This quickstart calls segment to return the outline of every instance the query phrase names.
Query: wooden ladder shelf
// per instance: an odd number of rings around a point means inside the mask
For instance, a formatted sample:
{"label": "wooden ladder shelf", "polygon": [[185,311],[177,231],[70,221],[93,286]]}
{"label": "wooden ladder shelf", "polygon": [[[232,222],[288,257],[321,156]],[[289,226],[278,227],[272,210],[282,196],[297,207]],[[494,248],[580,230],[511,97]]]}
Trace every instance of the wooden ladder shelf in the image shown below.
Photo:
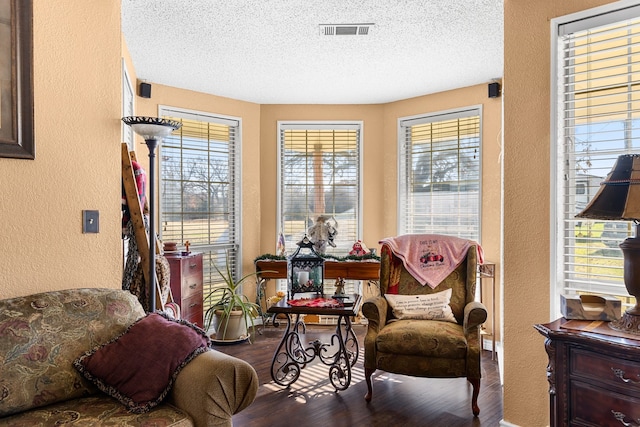
{"label": "wooden ladder shelf", "polygon": [[[149,241],[149,237],[145,226],[143,214],[133,169],[132,162],[136,160],[134,151],[129,151],[127,143],[122,142],[122,178],[125,195],[130,214],[130,220],[133,224],[134,236],[140,257],[144,279],[146,284],[151,283],[149,276],[150,271],[149,264],[150,260]],[[174,301],[169,291],[168,301],[162,301],[161,292],[156,274],[155,282],[156,308],[164,312],[166,302]],[[155,243],[156,254],[160,255],[161,251],[159,242],[156,238]]]}

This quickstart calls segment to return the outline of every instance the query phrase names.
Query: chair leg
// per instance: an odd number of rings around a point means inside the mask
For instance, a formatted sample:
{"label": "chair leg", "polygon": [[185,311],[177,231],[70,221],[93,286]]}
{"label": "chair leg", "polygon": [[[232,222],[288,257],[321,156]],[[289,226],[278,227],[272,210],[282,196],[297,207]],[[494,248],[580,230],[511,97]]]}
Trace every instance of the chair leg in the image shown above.
{"label": "chair leg", "polygon": [[365,401],[370,402],[372,398],[372,386],[371,377],[372,375],[375,371],[375,369],[365,368],[365,378],[367,386],[367,393],[365,396]]}
{"label": "chair leg", "polygon": [[479,395],[480,387],[480,380],[479,378],[471,379],[468,378],[468,380],[471,384],[473,386],[472,399],[472,409],[473,415],[477,417],[479,415],[480,411],[479,406],[478,408],[477,400]]}

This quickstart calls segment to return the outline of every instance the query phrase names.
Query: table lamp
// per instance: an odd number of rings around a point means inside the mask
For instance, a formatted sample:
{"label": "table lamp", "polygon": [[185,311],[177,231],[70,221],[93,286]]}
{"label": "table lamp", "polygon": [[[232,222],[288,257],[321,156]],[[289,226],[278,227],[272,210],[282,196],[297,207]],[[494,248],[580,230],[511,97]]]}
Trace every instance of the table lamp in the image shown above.
{"label": "table lamp", "polygon": [[134,132],[143,137],[149,150],[149,282],[148,286],[149,292],[149,312],[155,312],[156,306],[156,271],[155,248],[156,244],[155,221],[155,149],[161,141],[162,137],[167,136],[173,131],[181,127],[181,123],[165,119],[141,116],[128,116],[122,118],[122,121],[133,128]]}
{"label": "table lamp", "polygon": [[601,184],[599,190],[583,211],[575,216],[579,218],[634,221],[636,230],[635,235],[624,240],[619,246],[623,253],[624,282],[628,293],[636,298],[635,306],[626,310],[620,320],[609,323],[612,329],[635,334],[640,334],[640,306],[638,302],[640,295],[640,167],[640,154],[627,154],[619,156],[612,169]]}

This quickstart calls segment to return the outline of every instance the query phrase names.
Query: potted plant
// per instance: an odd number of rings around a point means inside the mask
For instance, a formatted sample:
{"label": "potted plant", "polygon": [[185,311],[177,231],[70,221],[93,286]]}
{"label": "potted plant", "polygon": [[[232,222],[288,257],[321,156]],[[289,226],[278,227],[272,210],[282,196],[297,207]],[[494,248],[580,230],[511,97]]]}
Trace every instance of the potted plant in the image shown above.
{"label": "potted plant", "polygon": [[233,275],[230,265],[228,251],[226,254],[226,271],[222,272],[215,264],[213,265],[224,281],[224,286],[218,287],[212,291],[206,296],[205,300],[211,303],[204,316],[205,320],[205,330],[209,330],[215,317],[216,322],[216,340],[229,341],[238,341],[248,338],[247,327],[250,325],[252,332],[255,327],[254,320],[259,314],[260,307],[255,303],[250,301],[248,297],[241,293],[241,285],[247,279],[253,276],[257,276],[259,272],[250,273],[236,281]]}

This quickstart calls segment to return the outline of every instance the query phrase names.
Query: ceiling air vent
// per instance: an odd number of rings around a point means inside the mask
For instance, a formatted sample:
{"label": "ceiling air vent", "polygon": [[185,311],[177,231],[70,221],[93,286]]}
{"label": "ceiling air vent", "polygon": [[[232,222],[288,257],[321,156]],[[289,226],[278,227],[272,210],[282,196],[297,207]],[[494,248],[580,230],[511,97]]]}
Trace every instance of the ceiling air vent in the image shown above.
{"label": "ceiling air vent", "polygon": [[334,36],[335,35],[369,35],[370,28],[374,26],[374,24],[369,23],[367,24],[320,24],[320,35]]}

